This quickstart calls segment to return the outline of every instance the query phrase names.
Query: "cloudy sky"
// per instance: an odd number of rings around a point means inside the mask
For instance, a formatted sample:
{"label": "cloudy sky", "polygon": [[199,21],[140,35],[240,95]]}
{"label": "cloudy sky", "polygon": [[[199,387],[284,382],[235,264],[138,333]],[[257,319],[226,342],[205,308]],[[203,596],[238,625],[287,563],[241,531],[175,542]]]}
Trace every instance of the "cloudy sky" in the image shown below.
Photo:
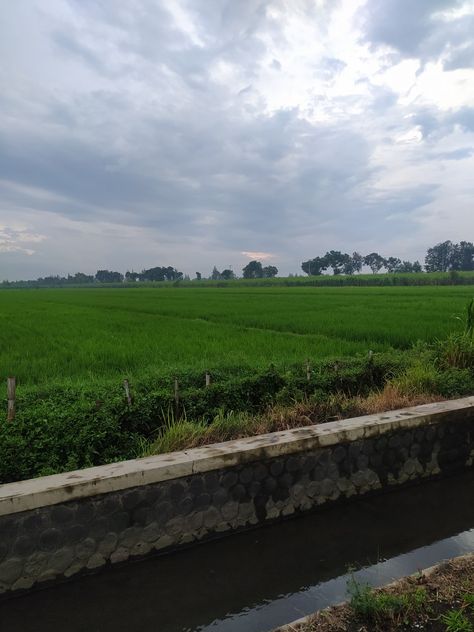
{"label": "cloudy sky", "polygon": [[298,272],[302,260],[332,249],[423,259],[427,247],[447,238],[474,240],[474,0],[0,0],[0,278],[33,278],[53,273],[94,272],[97,268],[136,269],[170,264],[194,276],[196,270],[208,275],[213,266],[239,269],[254,256],[278,266],[282,273]]}

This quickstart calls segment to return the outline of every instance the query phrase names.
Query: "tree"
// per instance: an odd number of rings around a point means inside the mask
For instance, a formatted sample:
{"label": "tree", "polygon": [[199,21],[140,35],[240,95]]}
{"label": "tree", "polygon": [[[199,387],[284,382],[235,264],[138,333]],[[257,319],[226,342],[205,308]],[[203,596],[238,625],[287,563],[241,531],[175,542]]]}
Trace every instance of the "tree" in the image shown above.
{"label": "tree", "polygon": [[231,280],[235,278],[235,276],[234,272],[230,269],[225,269],[220,273],[220,277],[224,280]]}
{"label": "tree", "polygon": [[95,280],[93,275],[89,275],[79,272],[78,272],[73,275],[74,276],[68,275],[67,282],[73,284],[80,284],[91,283]]}
{"label": "tree", "polygon": [[421,263],[417,260],[413,263],[413,272],[416,273],[420,273],[423,271]]}
{"label": "tree", "polygon": [[98,270],[95,277],[98,282],[107,283],[113,283],[122,282],[124,278],[120,272],[116,272],[107,270]]}
{"label": "tree", "polygon": [[202,277],[201,273],[199,272],[194,273],[196,274],[196,279],[197,281],[201,281]]}
{"label": "tree", "polygon": [[250,278],[262,278],[263,274],[263,270],[262,265],[259,261],[250,261],[243,269],[243,277],[247,279]]}
{"label": "tree", "polygon": [[402,265],[402,261],[399,258],[395,257],[390,257],[385,260],[385,266],[387,270],[389,273],[393,273],[398,272],[401,265]]}
{"label": "tree", "polygon": [[334,275],[339,275],[345,270],[347,270],[347,274],[353,274],[351,257],[348,254],[337,251],[332,250],[328,252],[324,257],[327,267],[332,267]]}
{"label": "tree", "polygon": [[425,268],[427,272],[446,272],[451,268],[454,251],[454,247],[451,241],[448,240],[428,249],[425,259]]}
{"label": "tree", "polygon": [[125,274],[125,280],[128,282],[135,282],[139,280],[140,278],[140,274],[136,272],[132,271],[127,271]]}
{"label": "tree", "polygon": [[451,264],[450,269],[458,271],[470,271],[474,270],[474,245],[470,242],[462,241],[458,244],[453,244],[453,251],[451,257]]}
{"label": "tree", "polygon": [[211,280],[220,280],[221,278],[221,274],[216,267],[217,266],[214,266],[210,277]]}
{"label": "tree", "polygon": [[319,256],[307,261],[302,263],[301,267],[304,272],[310,276],[317,276],[321,275],[323,271],[327,269],[327,265],[326,261],[324,257],[319,257]]}
{"label": "tree", "polygon": [[369,254],[364,257],[364,264],[369,266],[374,274],[378,273],[385,265],[385,260],[382,256],[374,252]]}
{"label": "tree", "polygon": [[263,277],[267,278],[271,278],[275,277],[278,273],[278,269],[274,266],[267,266],[262,268],[263,276]]}
{"label": "tree", "polygon": [[353,273],[360,272],[362,268],[364,259],[362,255],[356,251],[352,255],[352,267]]}

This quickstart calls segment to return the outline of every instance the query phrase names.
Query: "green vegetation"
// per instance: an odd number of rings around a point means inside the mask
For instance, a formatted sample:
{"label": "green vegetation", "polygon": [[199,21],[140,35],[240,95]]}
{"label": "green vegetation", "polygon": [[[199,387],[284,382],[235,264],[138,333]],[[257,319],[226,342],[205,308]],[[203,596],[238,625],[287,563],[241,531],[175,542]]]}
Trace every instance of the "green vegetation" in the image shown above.
{"label": "green vegetation", "polygon": [[266,369],[272,364],[281,369],[297,364],[302,365],[309,357],[312,362],[327,358],[346,357],[394,349],[408,349],[416,340],[430,341],[444,338],[458,326],[455,317],[461,314],[473,291],[471,287],[335,288],[227,288],[216,291],[209,288],[175,289],[91,289],[71,290],[9,291],[0,293],[0,362],[2,378],[15,374],[21,387],[54,382],[84,386],[116,382],[125,377],[150,381],[171,375],[210,370],[216,380],[223,374],[236,377],[244,372]]}
{"label": "green vegetation", "polygon": [[[412,288],[276,288],[221,289],[52,290],[3,292],[0,296],[1,340],[0,359],[4,377],[14,374],[18,379],[16,419],[11,423],[0,420],[0,483],[269,431],[292,425],[303,425],[439,399],[474,393],[474,365],[468,315],[462,325],[457,321],[473,291],[464,287]],[[128,405],[121,381],[126,377],[130,380],[132,403]],[[212,384],[205,389],[204,371],[211,372]],[[179,402],[174,397],[174,378],[179,382]],[[450,336],[454,326],[465,330]],[[3,395],[6,412],[6,388]]]}
{"label": "green vegetation", "polygon": [[382,632],[397,632],[419,630],[430,632],[474,632],[474,555],[470,554],[453,559],[423,573],[404,578],[378,590],[358,582],[352,577],[348,583],[349,602],[320,611],[302,623],[296,623],[288,627],[297,632],[359,632],[363,631]]}
{"label": "green vegetation", "polygon": [[350,606],[353,610],[356,616],[365,621],[371,622],[378,626],[389,618],[389,620],[407,624],[410,617],[422,611],[426,604],[427,600],[427,593],[425,589],[421,587],[417,587],[409,591],[398,594],[386,592],[376,591],[367,584],[360,584],[352,577],[348,584],[348,591],[350,598]]}

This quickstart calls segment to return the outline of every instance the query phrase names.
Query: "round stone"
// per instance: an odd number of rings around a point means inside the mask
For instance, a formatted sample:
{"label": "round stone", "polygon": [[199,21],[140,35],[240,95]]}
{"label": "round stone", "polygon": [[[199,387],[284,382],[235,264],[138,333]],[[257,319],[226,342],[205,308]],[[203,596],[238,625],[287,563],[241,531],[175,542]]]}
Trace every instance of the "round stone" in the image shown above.
{"label": "round stone", "polygon": [[229,497],[229,492],[225,489],[218,489],[213,495],[213,504],[217,506],[221,506],[222,505],[227,501]]}
{"label": "round stone", "polygon": [[275,478],[270,476],[265,479],[263,486],[265,491],[269,494],[271,494],[277,487],[277,482]]}
{"label": "round stone", "polygon": [[143,500],[143,495],[141,491],[137,489],[133,489],[123,493],[122,498],[122,503],[123,507],[126,511],[130,511],[137,507]]}
{"label": "round stone", "polygon": [[278,478],[278,485],[283,488],[287,489],[292,485],[293,479],[292,475],[289,473],[285,473]]}
{"label": "round stone", "polygon": [[211,506],[204,514],[204,527],[211,529],[216,527],[220,520],[220,515],[217,509]]}
{"label": "round stone", "polygon": [[23,568],[23,563],[20,559],[12,558],[0,564],[0,583],[6,584],[7,586],[11,586],[20,576],[22,572]]}
{"label": "round stone", "polygon": [[197,496],[203,492],[204,488],[204,484],[203,479],[199,476],[194,476],[191,480],[189,487],[190,492],[195,496]]}
{"label": "round stone", "polygon": [[75,513],[72,508],[64,505],[59,505],[51,507],[51,516],[52,522],[58,525],[63,525],[71,523],[74,519]]}
{"label": "round stone", "polygon": [[206,508],[210,505],[211,501],[211,495],[207,493],[203,493],[198,496],[196,500],[195,505],[197,509],[202,509]]}
{"label": "round stone", "polygon": [[193,506],[193,500],[190,496],[186,496],[182,499],[181,499],[178,505],[178,509],[181,514],[186,515],[192,510]]}
{"label": "round stone", "polygon": [[48,566],[57,572],[62,573],[70,566],[72,562],[74,557],[74,551],[70,548],[63,547],[54,553],[51,557],[48,563]]}
{"label": "round stone", "polygon": [[167,522],[171,517],[173,512],[172,505],[168,502],[160,502],[156,505],[155,514],[158,524],[163,524]]}
{"label": "round stone", "polygon": [[95,513],[95,509],[92,503],[88,502],[84,502],[79,504],[76,511],[76,521],[83,524],[88,524],[93,518]]}
{"label": "round stone", "polygon": [[80,524],[75,524],[70,526],[63,530],[65,544],[66,543],[72,544],[77,542],[86,537],[86,531],[84,526]]}
{"label": "round stone", "polygon": [[209,472],[204,475],[204,483],[207,491],[212,493],[213,492],[217,490],[219,486],[219,477],[217,473],[215,472]]}
{"label": "round stone", "polygon": [[246,489],[242,484],[238,484],[232,488],[231,493],[234,500],[239,501],[243,500],[245,498],[246,494]]}
{"label": "round stone", "polygon": [[[104,537],[100,542],[98,546],[98,552],[102,555],[106,557],[110,556],[110,554],[114,551],[116,547],[118,542],[118,536],[114,533],[107,533]],[[145,528],[144,532],[145,534],[146,530]]]}
{"label": "round stone", "polygon": [[240,482],[245,485],[247,485],[252,481],[253,477],[253,471],[251,467],[246,467],[240,472],[239,476]]}
{"label": "round stone", "polygon": [[15,543],[13,547],[13,552],[21,557],[25,557],[33,553],[35,547],[35,543],[33,539],[27,536],[21,536]]}
{"label": "round stone", "polygon": [[176,482],[172,484],[171,485],[169,491],[169,496],[172,501],[175,502],[179,501],[184,495],[185,491],[184,485],[180,483]]}
{"label": "round stone", "polygon": [[51,551],[59,547],[62,541],[62,537],[61,533],[58,529],[54,528],[49,528],[43,532],[40,536],[39,541],[39,546],[41,550],[46,551]]}
{"label": "round stone", "polygon": [[277,477],[278,476],[283,472],[284,468],[284,463],[282,459],[278,459],[280,460],[273,461],[270,466],[270,471],[272,475],[273,476]]}
{"label": "round stone", "polygon": [[346,456],[346,449],[342,446],[337,446],[333,451],[333,458],[336,463],[339,463],[343,461]]}
{"label": "round stone", "polygon": [[287,459],[286,464],[286,468],[288,472],[295,472],[301,469],[301,464],[300,459],[296,456],[291,456]]}
{"label": "round stone", "polygon": [[85,540],[76,545],[76,557],[82,559],[88,559],[95,551],[95,541],[91,538],[86,538]]}
{"label": "round stone", "polygon": [[263,481],[267,475],[267,468],[262,464],[257,464],[254,468],[253,473],[254,471],[254,479],[257,481]]}
{"label": "round stone", "polygon": [[222,484],[224,488],[228,489],[234,486],[238,481],[238,477],[237,473],[232,471],[233,472],[229,472],[225,473],[222,479]]}
{"label": "round stone", "polygon": [[237,502],[229,502],[222,506],[221,510],[221,514],[224,519],[224,520],[228,521],[233,519],[237,516],[238,512],[238,508],[239,506]]}

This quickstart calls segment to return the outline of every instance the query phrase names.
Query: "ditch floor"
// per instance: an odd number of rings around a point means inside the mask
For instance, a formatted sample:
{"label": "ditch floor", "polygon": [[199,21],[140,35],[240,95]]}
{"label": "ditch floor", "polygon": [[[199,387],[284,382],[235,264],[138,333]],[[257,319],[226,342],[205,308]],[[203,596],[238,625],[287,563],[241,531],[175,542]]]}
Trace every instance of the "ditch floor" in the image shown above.
{"label": "ditch floor", "polygon": [[273,632],[394,632],[414,630],[432,632],[474,632],[474,553],[447,561],[414,575],[402,579],[382,588],[372,589],[367,586],[354,583],[347,588],[352,597],[348,602],[325,609],[300,621],[279,628]]}

